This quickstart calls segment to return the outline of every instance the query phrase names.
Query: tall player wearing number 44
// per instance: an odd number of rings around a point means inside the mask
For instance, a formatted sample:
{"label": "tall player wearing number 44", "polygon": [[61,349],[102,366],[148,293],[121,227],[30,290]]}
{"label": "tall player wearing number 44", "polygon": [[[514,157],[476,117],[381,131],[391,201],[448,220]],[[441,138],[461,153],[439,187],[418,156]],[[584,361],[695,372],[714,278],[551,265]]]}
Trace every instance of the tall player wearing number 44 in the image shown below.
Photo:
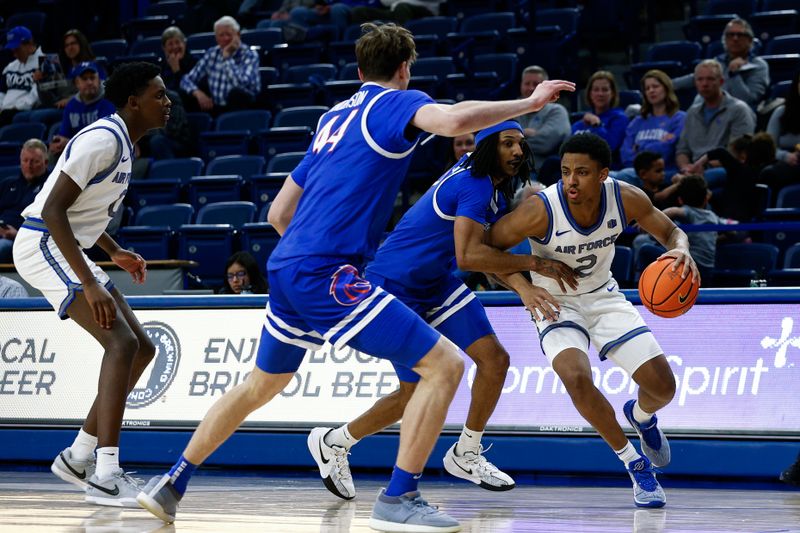
{"label": "tall player wearing number 44", "polygon": [[106,252],[114,263],[130,273],[136,283],[145,282],[146,264],[141,256],[123,249],[104,231],[127,192],[133,158],[133,146],[148,130],[164,127],[168,119],[171,105],[158,67],[147,63],[130,63],[118,66],[105,84],[105,96],[116,106],[117,112],[84,128],[69,142],[35,200],[21,214],[26,218],[14,242],[14,264],[21,276],[44,295],[62,319],[70,318],[95,338],[104,348],[96,398],[74,443],[55,458],[50,470],[58,477],[85,489],[87,502],[118,507],[137,507],[138,484],[119,467],[119,435],[127,396],[154,355],[155,348],[120,292],[113,285],[108,276],[81,251],[97,244]]}
{"label": "tall player wearing number 44", "polygon": [[404,411],[398,455],[389,485],[376,498],[370,525],[384,531],[447,532],[461,529],[456,520],[426,503],[417,490],[418,479],[435,443],[463,372],[463,361],[455,346],[395,297],[362,277],[359,270],[373,257],[422,130],[448,137],[475,131],[542,107],[562,90],[574,90],[574,83],[559,81],[544,82],[526,99],[496,102],[463,102],[450,106],[438,104],[422,92],[407,89],[416,52],[412,34],[393,24],[365,24],[355,47],[362,86],[349,100],[337,105],[319,119],[319,127],[303,160],[285,181],[269,212],[269,221],[279,228],[287,227],[267,264],[271,291],[255,367],[246,380],[216,402],[194,434],[185,451],[169,473],[152,479],[138,497],[140,504],[167,522],[172,522],[193,470],[229,437],[249,413],[267,403],[289,383],[307,351],[320,349],[327,341],[337,348],[348,346],[414,370],[421,378]]}
{"label": "tall player wearing number 44", "polygon": [[[634,220],[669,250],[663,255],[675,258],[673,269],[699,283],[698,269],[690,254],[687,236],[637,188],[607,177],[612,154],[606,141],[592,133],[571,136],[561,147],[561,181],[524,201],[512,212],[492,227],[488,239],[494,247],[507,248],[529,237],[532,251],[540,257],[561,260],[579,274],[578,289],[569,294],[551,280],[532,271],[533,286],[519,274],[498,277],[518,294],[529,309],[540,300],[534,288],[542,288],[553,294],[559,305],[557,318],[534,316],[543,351],[566,388],[577,410],[600,434],[625,465],[633,482],[635,505],[643,507],[662,507],[667,499],[656,478],[653,466],[664,466],[670,462],[670,448],[665,436],[658,427],[655,412],[668,404],[675,394],[675,379],[661,348],[637,311],[618,290],[610,270],[614,254],[614,242],[627,225]],[[624,415],[640,436],[643,458],[625,436],[608,401],[594,385],[588,353],[589,342],[595,345],[601,360],[608,358],[626,371],[639,386],[638,399],[625,403]]]}

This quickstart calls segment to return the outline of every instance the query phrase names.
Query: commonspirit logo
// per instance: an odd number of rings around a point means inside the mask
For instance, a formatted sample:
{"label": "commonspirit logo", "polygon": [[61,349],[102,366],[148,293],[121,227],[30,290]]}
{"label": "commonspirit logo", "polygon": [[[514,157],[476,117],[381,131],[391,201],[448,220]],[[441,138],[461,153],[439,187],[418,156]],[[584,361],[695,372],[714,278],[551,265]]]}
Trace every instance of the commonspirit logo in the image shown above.
{"label": "commonspirit logo", "polygon": [[143,386],[136,387],[129,393],[126,404],[127,409],[135,409],[148,406],[164,395],[176,376],[180,359],[181,352],[179,338],[173,329],[165,323],[156,321],[150,321],[143,324],[144,329],[148,337],[153,343],[156,349],[153,359],[146,369],[139,383],[146,379]]}
{"label": "commonspirit logo", "polygon": [[[676,403],[683,407],[692,397],[705,396],[739,396],[748,394],[756,397],[762,389],[762,382],[769,373],[771,357],[764,357],[757,352],[752,355],[741,353],[727,364],[715,365],[708,359],[701,360],[697,352],[682,356],[673,354],[667,356],[676,380]],[[566,394],[566,389],[550,365],[516,366],[512,364],[509,368],[502,394],[523,394],[546,395]],[[793,335],[794,320],[790,317],[785,317],[781,320],[779,337],[765,336],[758,343],[763,350],[775,350],[772,369],[787,369],[793,367],[791,348],[800,349],[800,335]],[[607,396],[635,394],[637,385],[626,372],[609,361],[599,365],[592,365],[591,369],[594,385]],[[467,372],[469,387],[473,382],[477,367],[474,363]]]}

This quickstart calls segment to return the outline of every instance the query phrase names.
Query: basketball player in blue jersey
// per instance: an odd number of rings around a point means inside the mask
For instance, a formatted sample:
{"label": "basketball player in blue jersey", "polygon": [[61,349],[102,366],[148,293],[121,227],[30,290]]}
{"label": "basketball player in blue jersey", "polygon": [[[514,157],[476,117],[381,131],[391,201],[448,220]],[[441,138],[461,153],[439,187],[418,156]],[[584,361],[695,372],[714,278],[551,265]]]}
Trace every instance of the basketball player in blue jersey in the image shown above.
{"label": "basketball player in blue jersey", "polygon": [[389,484],[377,497],[370,525],[388,531],[458,531],[458,521],[424,502],[417,490],[418,480],[439,433],[463,371],[463,362],[456,347],[390,294],[362,277],[361,270],[374,254],[422,130],[448,137],[474,131],[542,107],[564,90],[574,90],[574,84],[561,81],[545,82],[527,99],[497,102],[464,102],[450,106],[437,104],[421,91],[406,91],[416,53],[412,34],[399,26],[366,24],[355,48],[360,76],[365,83],[349,100],[342,102],[323,115],[304,159],[287,179],[271,207],[269,219],[277,228],[287,227],[267,264],[271,291],[255,367],[246,380],[216,402],[194,434],[187,448],[169,473],[152,479],[138,497],[140,504],[167,522],[174,520],[178,502],[194,469],[233,433],[248,414],[268,402],[289,383],[307,351],[320,349],[327,340],[336,348],[347,346],[413,369],[421,378],[404,412],[398,456]]}
{"label": "basketball player in blue jersey", "polygon": [[135,507],[139,486],[119,466],[119,435],[127,396],[154,355],[155,348],[125,300],[106,274],[81,251],[96,244],[106,252],[114,263],[131,274],[135,282],[144,283],[147,265],[140,255],[122,249],[104,230],[121,205],[130,181],[134,144],[150,129],[163,127],[168,120],[171,105],[158,67],[145,62],[119,65],[105,83],[105,96],[116,106],[117,112],[84,128],[70,140],[40,192],[22,214],[26,218],[14,242],[14,264],[21,276],[44,295],[62,319],[70,318],[95,338],[105,350],[101,365],[97,395],[82,428],[72,445],[57,456],[50,469],[55,475],[86,490],[86,501],[100,505]]}
{"label": "basketball player in blue jersey", "polygon": [[[676,258],[673,268],[699,282],[698,269],[690,254],[686,234],[654,206],[640,189],[607,177],[612,155],[606,141],[590,132],[573,136],[561,146],[561,181],[526,200],[491,228],[488,240],[495,246],[505,249],[529,238],[533,254],[562,261],[576,270],[579,276],[577,291],[568,291],[532,271],[532,285],[519,274],[500,276],[505,284],[517,292],[525,303],[534,296],[534,286],[552,293],[559,305],[557,317],[534,315],[543,351],[565,386],[577,410],[599,433],[625,465],[633,482],[635,505],[642,507],[662,507],[667,499],[656,478],[653,466],[666,466],[670,461],[670,446],[657,424],[656,412],[671,401],[675,392],[675,379],[661,348],[637,311],[619,291],[610,271],[615,241],[624,229],[634,221],[668,249],[663,256]],[[640,456],[624,434],[608,401],[594,385],[588,353],[589,342],[597,348],[601,360],[609,359],[625,370],[639,386],[638,399],[625,403],[624,415],[640,436],[644,456]]]}
{"label": "basketball player in blue jersey", "polygon": [[[480,301],[452,272],[454,265],[463,270],[508,273],[529,270],[564,279],[577,289],[573,272],[565,264],[528,255],[513,255],[483,244],[484,229],[505,214],[512,192],[512,177],[517,177],[527,183],[532,165],[531,154],[520,125],[514,121],[507,121],[480,131],[476,136],[477,146],[473,153],[465,155],[426,192],[403,217],[366,269],[366,279],[395,296],[466,353],[477,365],[468,417],[458,442],[449,449],[444,459],[444,468],[454,476],[471,481],[488,490],[502,491],[514,488],[514,480],[484,458],[481,437],[501,394],[509,364],[509,356],[497,339]],[[328,489],[340,498],[351,499],[356,495],[347,459],[350,448],[358,441],[400,420],[420,378],[413,370],[395,363],[400,389],[376,402],[372,408],[351,422],[338,428],[316,428],[309,434],[308,445]],[[535,308],[546,313],[552,307],[539,304]],[[556,305],[549,293],[540,289],[543,296]]]}

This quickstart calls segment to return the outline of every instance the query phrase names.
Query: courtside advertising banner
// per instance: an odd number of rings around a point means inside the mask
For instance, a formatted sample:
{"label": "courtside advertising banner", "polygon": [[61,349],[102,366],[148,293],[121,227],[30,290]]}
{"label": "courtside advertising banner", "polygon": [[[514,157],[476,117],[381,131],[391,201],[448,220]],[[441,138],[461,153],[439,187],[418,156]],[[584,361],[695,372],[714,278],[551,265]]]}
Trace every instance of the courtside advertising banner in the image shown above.
{"label": "courtside advertising banner", "polygon": [[[800,401],[796,400],[800,377],[800,304],[740,304],[732,305],[696,305],[686,316],[663,320],[638,307],[665,352],[677,380],[674,402],[658,413],[661,427],[674,434],[729,435],[800,435]],[[128,397],[124,424],[129,427],[194,427],[218,398],[244,380],[253,367],[264,318],[264,309],[210,309],[135,311],[157,349],[156,356]],[[7,311],[0,313],[0,425],[76,425],[85,417],[96,393],[102,350],[98,343],[70,320],[61,321],[52,311]],[[283,393],[248,417],[250,427],[289,428],[337,424],[351,419],[397,388],[397,379],[390,364],[350,349],[335,350],[327,348],[307,355],[303,364]],[[564,388],[546,361],[529,314],[521,307],[487,307],[488,314],[500,340],[511,355],[511,365],[490,429],[528,432],[587,433],[594,432],[575,410]],[[636,384],[609,360],[600,361],[594,348],[590,354],[594,382],[617,410],[619,420],[623,403],[636,395]],[[459,429],[466,419],[476,367],[465,355],[466,372],[447,417],[447,425]]]}

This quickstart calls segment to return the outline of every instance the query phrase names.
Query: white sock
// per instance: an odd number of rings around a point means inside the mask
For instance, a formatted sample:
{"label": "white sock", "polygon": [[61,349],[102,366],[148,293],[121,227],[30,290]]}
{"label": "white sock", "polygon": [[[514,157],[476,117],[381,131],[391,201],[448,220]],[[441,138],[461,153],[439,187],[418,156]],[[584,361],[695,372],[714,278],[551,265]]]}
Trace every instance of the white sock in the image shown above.
{"label": "white sock", "polygon": [[346,423],[340,427],[334,429],[325,435],[324,441],[327,445],[331,446],[335,445],[343,447],[348,450],[360,440],[356,439],[349,433]]}
{"label": "white sock", "polygon": [[97,449],[96,475],[98,479],[104,479],[110,476],[114,472],[119,469],[119,447],[103,447]]}
{"label": "white sock", "polygon": [[639,401],[636,401],[633,407],[633,416],[636,421],[641,424],[645,424],[649,423],[652,419],[654,413],[648,413],[644,411],[640,408]]}
{"label": "white sock", "polygon": [[89,434],[81,428],[78,433],[73,443],[70,447],[71,457],[77,461],[84,461],[90,458],[94,455],[94,451],[97,445],[97,437]]}
{"label": "white sock", "polygon": [[481,439],[484,432],[482,431],[478,432],[470,429],[465,425],[459,438],[458,442],[454,451],[457,456],[461,456],[467,452],[471,452],[478,454],[480,447]]}
{"label": "white sock", "polygon": [[624,448],[618,450],[614,450],[620,460],[627,466],[631,462],[636,460],[640,458],[641,456],[632,445],[629,440]]}

